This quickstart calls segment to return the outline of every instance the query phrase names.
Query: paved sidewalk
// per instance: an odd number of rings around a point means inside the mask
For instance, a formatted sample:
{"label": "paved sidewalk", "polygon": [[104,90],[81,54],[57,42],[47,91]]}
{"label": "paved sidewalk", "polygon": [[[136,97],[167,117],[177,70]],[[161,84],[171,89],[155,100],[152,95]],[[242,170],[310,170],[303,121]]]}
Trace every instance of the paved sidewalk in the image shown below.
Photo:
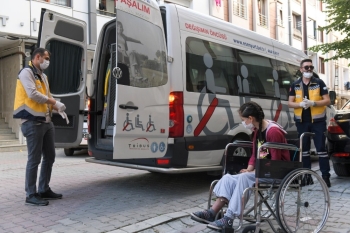
{"label": "paved sidewalk", "polygon": [[[152,173],[144,171],[94,164],[85,162],[86,152],[69,157],[65,156],[62,149],[58,149],[52,175],[51,184],[53,191],[63,193],[63,200],[50,200],[49,206],[41,207],[24,205],[24,178],[27,155],[26,151],[4,152],[0,154],[0,233],[40,232],[53,233],[81,232],[94,233],[108,232],[113,233],[130,233],[134,232],[149,233],[170,233],[181,232],[185,233],[200,232],[215,232],[206,228],[206,224],[200,224],[191,220],[189,216],[191,212],[205,208],[208,196],[208,189],[213,178],[201,173],[170,175]],[[323,232],[343,233],[350,232],[350,178],[339,178],[332,173],[330,190],[331,202],[331,209],[329,218]]]}
{"label": "paved sidewalk", "polygon": [[[139,223],[110,232],[111,233],[124,233],[129,232],[152,233],[202,233],[217,232],[206,227],[206,224],[201,224],[190,219],[190,213],[207,208],[207,201],[197,207],[186,209],[180,212],[173,213],[171,216],[169,215],[160,216],[150,221],[139,222]],[[321,232],[326,233],[350,233],[350,177],[337,177],[333,170],[331,172],[331,182],[332,186],[329,190],[331,199],[331,206],[328,220]],[[264,233],[273,232],[267,223],[263,223],[262,229]],[[313,171],[319,171],[319,167],[313,167]],[[234,220],[234,225],[238,225],[238,220]],[[245,222],[241,230],[249,224]],[[153,224],[153,227],[148,226]]]}

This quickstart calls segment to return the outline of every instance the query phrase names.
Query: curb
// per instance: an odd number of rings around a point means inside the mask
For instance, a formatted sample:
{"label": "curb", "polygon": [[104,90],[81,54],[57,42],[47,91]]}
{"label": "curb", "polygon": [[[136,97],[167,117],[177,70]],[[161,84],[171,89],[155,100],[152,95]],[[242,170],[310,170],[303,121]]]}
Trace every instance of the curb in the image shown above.
{"label": "curb", "polygon": [[149,229],[154,227],[183,217],[189,216],[190,214],[191,213],[195,211],[201,210],[203,209],[199,207],[195,207],[195,208],[186,209],[186,210],[179,212],[177,212],[166,214],[161,215],[150,219],[121,228],[116,230],[110,231],[107,233],[133,233]]}

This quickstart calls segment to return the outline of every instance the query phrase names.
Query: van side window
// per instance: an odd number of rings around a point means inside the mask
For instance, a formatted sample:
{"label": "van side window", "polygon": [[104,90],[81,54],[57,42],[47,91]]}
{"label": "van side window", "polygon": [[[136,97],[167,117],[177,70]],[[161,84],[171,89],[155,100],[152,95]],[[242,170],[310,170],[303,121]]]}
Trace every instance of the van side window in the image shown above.
{"label": "van side window", "polygon": [[[273,67],[274,60],[267,57],[264,57],[259,55],[244,51],[238,50],[238,54],[241,60],[240,67],[245,66],[246,68],[246,72],[242,72],[242,68],[240,75],[242,79],[242,84],[245,78],[249,84],[249,93],[254,95],[258,95],[270,97],[277,97],[276,95],[274,86]],[[247,93],[244,90],[243,93]]]}
{"label": "van side window", "polygon": [[238,86],[235,78],[238,73],[238,66],[235,49],[212,42],[205,41],[197,38],[190,38],[192,37],[186,39],[186,89],[190,92],[213,93],[225,95],[238,95]]}
{"label": "van side window", "polygon": [[256,96],[262,98],[288,100],[288,95],[290,84],[297,79],[296,73],[298,67],[278,60],[250,52],[237,49],[196,38],[188,37],[186,40],[186,90],[190,92],[211,93],[226,95]]}
{"label": "van side window", "polygon": [[279,85],[280,95],[281,100],[288,100],[288,96],[289,90],[291,84],[299,78],[296,75],[296,74],[299,69],[299,67],[294,65],[291,65],[287,63],[279,61],[275,61],[277,62],[278,76],[279,77],[278,81]]}
{"label": "van side window", "polygon": [[[83,48],[78,46],[55,40],[51,40],[46,46],[46,47],[51,53],[50,61],[51,65],[44,71],[48,78],[50,89],[53,94],[60,94],[75,93],[80,91],[82,87],[81,79],[82,80],[82,65]],[[70,59],[64,59],[68,57]]]}

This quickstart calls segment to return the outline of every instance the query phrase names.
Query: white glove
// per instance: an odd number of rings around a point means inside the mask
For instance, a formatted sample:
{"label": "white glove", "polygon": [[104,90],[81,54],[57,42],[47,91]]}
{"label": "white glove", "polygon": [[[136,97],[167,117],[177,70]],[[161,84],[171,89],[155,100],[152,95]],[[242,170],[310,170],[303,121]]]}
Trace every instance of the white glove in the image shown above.
{"label": "white glove", "polygon": [[314,101],[309,100],[306,98],[304,98],[303,101],[305,104],[304,110],[305,109],[306,109],[312,106],[314,106]]}
{"label": "white glove", "polygon": [[53,106],[56,107],[58,112],[63,112],[66,108],[66,106],[62,103],[60,101],[56,101],[55,105]]}
{"label": "white glove", "polygon": [[299,103],[299,106],[305,109],[307,109],[306,106],[306,102],[303,101]]}
{"label": "white glove", "polygon": [[67,126],[69,124],[69,120],[66,113],[64,111],[60,111],[58,112],[64,120],[65,118],[66,120]]}

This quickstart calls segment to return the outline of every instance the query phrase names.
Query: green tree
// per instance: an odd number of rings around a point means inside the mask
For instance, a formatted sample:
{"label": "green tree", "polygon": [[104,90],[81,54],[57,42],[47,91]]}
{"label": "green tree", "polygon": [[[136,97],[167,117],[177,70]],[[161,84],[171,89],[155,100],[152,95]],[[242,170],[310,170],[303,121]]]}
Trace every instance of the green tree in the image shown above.
{"label": "green tree", "polygon": [[350,59],[350,0],[321,0],[322,2],[327,4],[326,11],[327,16],[327,20],[328,25],[323,27],[319,27],[318,30],[323,31],[328,34],[332,31],[337,31],[344,35],[344,39],[330,43],[326,43],[310,47],[309,50],[316,52],[320,51],[325,54],[335,50],[336,54],[334,56],[327,59],[325,61],[333,60],[337,60],[339,58],[343,58]]}

